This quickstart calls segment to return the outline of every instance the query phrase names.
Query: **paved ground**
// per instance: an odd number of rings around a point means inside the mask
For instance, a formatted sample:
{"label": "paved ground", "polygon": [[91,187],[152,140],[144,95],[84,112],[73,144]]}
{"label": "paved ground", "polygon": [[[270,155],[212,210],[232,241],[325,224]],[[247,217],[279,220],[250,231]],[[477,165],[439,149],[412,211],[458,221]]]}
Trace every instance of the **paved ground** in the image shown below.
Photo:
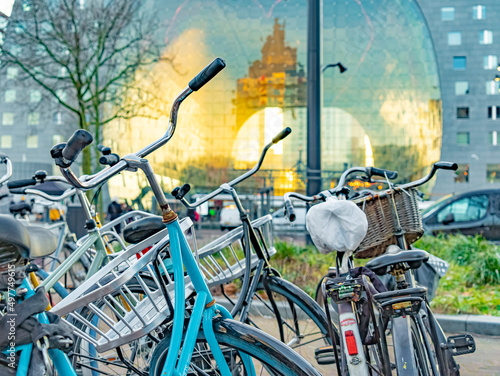
{"label": "paved ground", "polygon": [[469,376],[500,376],[500,337],[495,337],[475,335],[474,336],[476,343],[476,352],[473,354],[464,355],[456,358],[461,366],[461,375]]}

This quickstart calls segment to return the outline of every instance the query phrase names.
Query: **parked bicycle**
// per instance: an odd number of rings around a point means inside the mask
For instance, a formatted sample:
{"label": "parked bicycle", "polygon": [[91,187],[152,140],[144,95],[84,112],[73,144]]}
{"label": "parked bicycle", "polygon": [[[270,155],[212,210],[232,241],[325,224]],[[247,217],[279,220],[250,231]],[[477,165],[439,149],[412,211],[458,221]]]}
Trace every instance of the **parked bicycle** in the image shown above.
{"label": "parked bicycle", "polygon": [[[285,212],[290,221],[294,221],[294,212],[290,197],[310,203],[324,202],[333,195],[340,199],[346,199],[349,191],[344,186],[348,176],[353,173],[365,173],[365,181],[372,181],[372,175],[386,178],[391,189],[378,193],[372,193],[353,200],[365,209],[369,204],[372,211],[389,208],[368,218],[369,234],[361,240],[354,256],[375,257],[366,264],[367,271],[353,266],[353,254],[337,253],[334,277],[326,277],[321,284],[327,317],[331,315],[327,299],[332,298],[336,304],[333,308],[338,312],[341,332],[340,353],[327,346],[316,354],[335,363],[339,375],[367,375],[372,372],[391,376],[393,367],[399,375],[458,375],[460,371],[452,356],[474,352],[475,348],[473,338],[469,335],[446,337],[430,309],[424,287],[416,286],[412,271],[428,260],[429,256],[425,251],[410,249],[408,244],[416,240],[421,234],[416,233],[413,224],[419,220],[415,188],[429,181],[438,169],[455,170],[458,165],[446,162],[439,162],[434,164],[430,173],[422,179],[396,187],[388,181],[397,177],[397,173],[368,167],[355,167],[344,172],[337,187],[312,196],[290,193],[285,194]],[[395,291],[384,291],[385,287],[379,281],[377,290],[374,286],[376,279],[373,275],[371,283],[366,277],[372,272],[378,275],[392,274],[397,282]],[[390,358],[386,331],[389,327],[394,357]],[[392,243],[399,247],[397,252],[379,255]],[[409,219],[404,216],[415,216]]]}
{"label": "parked bicycle", "polygon": [[[126,169],[143,170],[162,211],[164,222],[168,231],[168,237],[164,237],[149,250],[141,255],[146,239],[122,252],[55,307],[52,311],[65,316],[75,329],[75,333],[94,345],[98,351],[105,351],[133,340],[142,338],[158,327],[156,320],[171,324],[163,327],[162,339],[157,343],[148,368],[150,375],[195,374],[207,374],[222,375],[245,374],[254,375],[256,368],[260,374],[281,375],[319,375],[310,364],[283,343],[252,327],[232,320],[229,311],[216,303],[199,269],[176,214],[169,206],[146,156],[168,142],[175,133],[178,107],[190,94],[199,89],[218,73],[226,64],[220,59],[216,59],[196,77],[190,83],[174,101],[170,117],[169,128],[164,136],[136,153],[127,155],[115,165],[81,181],[69,168],[80,152],[93,141],[90,133],[81,130],[76,132],[66,145],[55,146],[52,154],[64,177],[77,188],[85,190],[93,188]],[[134,278],[144,288],[144,300],[135,300],[128,290],[127,283]],[[197,292],[193,305],[186,307],[186,290],[191,288]],[[153,291],[144,282],[144,269],[155,282],[158,287]],[[85,306],[94,316],[86,318],[78,312]],[[173,274],[169,273],[165,264],[166,259],[171,259]],[[116,292],[125,299],[125,303],[115,298]],[[93,317],[99,317],[99,326],[93,323]],[[107,314],[101,307],[109,309],[112,314]]]}

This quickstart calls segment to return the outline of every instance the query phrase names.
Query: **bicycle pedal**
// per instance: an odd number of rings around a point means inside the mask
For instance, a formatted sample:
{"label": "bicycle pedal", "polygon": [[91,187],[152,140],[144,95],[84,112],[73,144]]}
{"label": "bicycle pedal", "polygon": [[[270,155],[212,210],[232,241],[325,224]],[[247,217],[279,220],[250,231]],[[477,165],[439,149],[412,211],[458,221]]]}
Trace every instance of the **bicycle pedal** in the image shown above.
{"label": "bicycle pedal", "polygon": [[461,335],[451,336],[447,338],[447,344],[441,344],[441,348],[450,350],[452,355],[455,356],[467,354],[474,353],[476,349],[475,341],[473,337],[469,334],[464,334],[466,335]]}
{"label": "bicycle pedal", "polygon": [[324,365],[335,364],[335,356],[333,352],[333,346],[326,346],[324,347],[316,348],[315,351],[315,358],[318,364],[320,365]]}

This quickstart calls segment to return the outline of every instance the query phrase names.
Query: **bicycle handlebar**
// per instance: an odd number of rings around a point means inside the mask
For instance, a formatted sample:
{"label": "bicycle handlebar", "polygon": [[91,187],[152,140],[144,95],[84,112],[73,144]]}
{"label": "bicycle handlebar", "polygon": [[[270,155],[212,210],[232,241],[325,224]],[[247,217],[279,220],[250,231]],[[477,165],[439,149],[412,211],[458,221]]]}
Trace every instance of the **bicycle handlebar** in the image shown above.
{"label": "bicycle handlebar", "polygon": [[82,151],[82,150],[93,142],[93,138],[91,133],[83,129],[80,129],[75,132],[67,142],[63,150],[61,151],[62,155],[62,162],[69,167],[76,159]]}
{"label": "bicycle handlebar", "polygon": [[[307,202],[313,202],[319,200],[323,201],[331,195],[340,193],[345,184],[347,176],[354,172],[365,172],[369,176],[373,175],[382,176],[391,179],[397,177],[397,172],[369,167],[354,167],[347,170],[342,174],[336,187],[332,189],[323,191],[313,196],[307,196],[294,192],[287,192],[284,196],[284,207],[285,215],[291,223],[295,220],[295,216],[292,203],[291,202],[291,198],[295,198]],[[413,188],[424,184],[434,177],[435,173],[440,169],[457,171],[458,167],[456,163],[440,161],[433,164],[430,173],[426,176],[418,180],[398,186],[401,189]]]}
{"label": "bicycle handlebar", "polygon": [[[232,187],[245,180],[256,173],[260,168],[263,162],[267,152],[274,144],[282,140],[288,136],[292,131],[289,126],[278,133],[272,140],[272,141],[265,146],[262,151],[259,159],[256,165],[250,170],[229,182],[224,184],[226,184]],[[179,199],[184,206],[191,209],[195,208],[198,206],[224,192],[222,186],[212,192],[204,196],[198,200],[193,203],[189,203],[183,196]],[[172,195],[177,198],[181,192],[181,190],[177,190],[178,187],[172,191]]]}
{"label": "bicycle handlebar", "polygon": [[36,185],[37,181],[33,178],[29,178],[31,179],[20,179],[11,181],[7,183],[8,190],[21,188],[29,186]]}
{"label": "bicycle handlebar", "polygon": [[65,164],[64,158],[72,157],[73,161],[78,155],[74,152],[83,150],[82,146],[88,142],[88,136],[80,138],[78,138],[79,142],[75,142],[65,154],[63,152],[67,145],[59,144],[54,146],[51,151],[52,156],[59,167],[64,178],[72,185],[77,188],[85,190],[91,189],[99,185],[129,167],[127,160],[130,160],[145,157],[165,144],[173,137],[176,127],[178,110],[182,102],[194,91],[198,90],[224,68],[225,64],[222,59],[218,58],[211,63],[192,80],[190,82],[190,86],[186,87],[177,97],[174,101],[171,108],[169,120],[169,125],[165,134],[154,142],[135,153],[121,158],[119,162],[103,170],[92,176],[87,176],[84,182],[74,174],[69,165]]}

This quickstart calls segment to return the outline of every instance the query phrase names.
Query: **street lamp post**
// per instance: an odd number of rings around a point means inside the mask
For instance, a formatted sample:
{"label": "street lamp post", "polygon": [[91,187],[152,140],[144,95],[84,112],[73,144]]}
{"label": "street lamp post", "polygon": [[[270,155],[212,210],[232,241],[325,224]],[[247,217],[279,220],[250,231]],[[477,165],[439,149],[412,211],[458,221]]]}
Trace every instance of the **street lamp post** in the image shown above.
{"label": "street lamp post", "polygon": [[307,190],[307,195],[313,195],[317,193],[321,190],[321,141],[320,137],[321,129],[321,42],[322,20],[322,0],[308,0],[308,54],[307,77]]}

